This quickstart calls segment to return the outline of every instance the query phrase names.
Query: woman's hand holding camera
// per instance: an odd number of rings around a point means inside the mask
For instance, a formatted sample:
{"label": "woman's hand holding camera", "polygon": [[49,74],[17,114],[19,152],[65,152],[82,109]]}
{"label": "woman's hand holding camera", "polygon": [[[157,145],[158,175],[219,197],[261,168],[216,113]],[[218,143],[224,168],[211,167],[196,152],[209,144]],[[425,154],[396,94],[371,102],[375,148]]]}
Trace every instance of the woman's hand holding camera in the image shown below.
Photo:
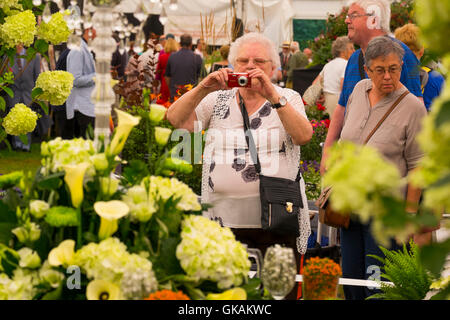
{"label": "woman's hand holding camera", "polygon": [[228,81],[228,73],[232,73],[232,69],[226,68],[222,68],[217,71],[211,73],[199,83],[199,87],[207,91],[208,93],[219,90],[223,90],[228,89],[227,83]]}

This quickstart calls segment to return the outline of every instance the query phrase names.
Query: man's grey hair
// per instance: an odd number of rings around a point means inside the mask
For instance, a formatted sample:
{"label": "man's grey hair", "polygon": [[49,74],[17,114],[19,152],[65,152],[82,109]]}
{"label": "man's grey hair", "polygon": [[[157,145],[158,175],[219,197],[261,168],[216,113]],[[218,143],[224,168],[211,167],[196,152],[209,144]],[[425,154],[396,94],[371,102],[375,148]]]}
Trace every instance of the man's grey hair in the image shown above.
{"label": "man's grey hair", "polygon": [[343,51],[344,53],[347,49],[347,45],[350,43],[351,43],[348,37],[346,36],[342,36],[337,38],[336,39],[332,45],[331,51],[333,58],[336,58],[340,56]]}
{"label": "man's grey hair", "polygon": [[261,44],[266,48],[269,58],[272,62],[273,69],[276,69],[280,67],[280,58],[278,54],[277,50],[273,42],[268,38],[262,34],[255,32],[250,32],[252,33],[247,33],[237,39],[231,44],[228,59],[232,66],[235,67],[238,53],[242,46],[248,44],[257,43]]}
{"label": "man's grey hair", "polygon": [[386,36],[379,36],[372,39],[369,43],[364,56],[366,66],[370,67],[372,60],[381,57],[385,57],[392,53],[396,54],[401,62],[405,53],[405,51],[401,45],[396,41]]}
{"label": "man's grey hair", "polygon": [[391,13],[390,2],[386,0],[348,0],[348,6],[355,4],[363,8],[366,14],[377,17],[380,20],[375,23],[367,26],[369,28],[378,28],[382,29],[385,33],[390,33],[390,23]]}

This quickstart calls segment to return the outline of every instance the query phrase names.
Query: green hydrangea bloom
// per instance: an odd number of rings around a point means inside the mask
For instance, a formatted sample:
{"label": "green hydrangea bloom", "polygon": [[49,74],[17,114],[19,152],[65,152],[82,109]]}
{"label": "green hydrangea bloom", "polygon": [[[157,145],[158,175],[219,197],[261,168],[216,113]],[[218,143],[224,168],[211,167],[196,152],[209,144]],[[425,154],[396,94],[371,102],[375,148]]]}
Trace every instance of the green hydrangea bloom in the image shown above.
{"label": "green hydrangea bloom", "polygon": [[176,255],[183,269],[187,275],[195,280],[209,280],[217,282],[219,288],[223,289],[241,285],[250,270],[250,263],[247,252],[243,245],[237,241],[229,228],[223,228],[217,223],[203,216],[189,215],[182,222],[181,241],[176,250]]}
{"label": "green hydrangea bloom", "polygon": [[[450,122],[445,122],[438,127],[436,124],[443,108],[448,108],[450,101],[450,84],[447,82],[441,94],[434,102],[428,117],[424,118],[423,127],[417,138],[421,148],[425,152],[425,156],[421,160],[418,170],[413,172],[411,176],[411,180],[414,184],[425,187],[424,194],[424,204],[430,208],[441,208],[446,211],[450,210],[449,183],[442,184],[438,187],[434,186],[430,186],[450,174],[450,140]],[[450,61],[446,59],[446,65],[450,66]]]}
{"label": "green hydrangea bloom", "polygon": [[[119,285],[123,282],[124,296],[130,298],[134,297],[139,288],[145,287],[145,293],[156,290],[158,283],[153,271],[151,262],[137,254],[132,254],[127,251],[126,245],[116,238],[110,237],[98,243],[90,243],[79,250],[75,253],[73,264],[80,266],[89,279],[102,279]],[[139,274],[138,278],[129,277],[133,274]]]}
{"label": "green hydrangea bloom", "polygon": [[6,274],[2,273],[0,275],[0,300],[32,300],[34,296],[38,293],[37,285],[39,284],[38,271],[34,271],[26,269],[16,268],[13,273],[12,280]]}
{"label": "green hydrangea bloom", "polygon": [[36,32],[36,19],[34,15],[31,10],[27,10],[7,17],[6,16],[4,24],[0,26],[0,37],[1,41],[6,47],[13,48],[18,44],[22,44],[25,46],[29,46],[33,43]]}
{"label": "green hydrangea bloom", "polygon": [[197,211],[201,210],[201,206],[198,200],[198,196],[194,193],[190,187],[175,178],[167,178],[159,176],[153,176],[144,178],[139,186],[133,186],[123,195],[122,200],[127,204],[130,209],[130,216],[134,221],[147,222],[158,209],[158,203],[161,199],[165,203],[169,198],[180,199],[176,205],[176,209],[182,211]]}
{"label": "green hydrangea bloom", "polygon": [[50,21],[46,24],[43,20],[38,28],[37,33],[38,37],[52,44],[57,45],[63,42],[67,42],[68,38],[71,33],[71,31],[68,27],[63,14],[64,13],[58,12],[52,15]]}
{"label": "green hydrangea bloom", "polygon": [[355,213],[359,214],[363,222],[367,222],[370,217],[380,212],[382,196],[396,196],[400,199],[401,184],[400,175],[397,168],[392,164],[383,159],[376,149],[368,146],[358,146],[348,142],[343,142],[333,146],[330,153],[327,163],[328,170],[324,176],[323,183],[326,186],[333,186],[333,191],[331,194],[331,200],[335,209],[342,212]]}
{"label": "green hydrangea bloom", "polygon": [[450,0],[415,0],[415,16],[418,24],[421,30],[422,35],[421,39],[427,47],[432,48],[436,54],[441,55],[450,52],[450,44],[446,35],[450,27],[450,21],[449,17],[450,7]]}
{"label": "green hydrangea bloom", "polygon": [[36,122],[38,118],[37,113],[32,110],[22,103],[18,103],[13,107],[4,119],[2,124],[5,129],[6,133],[13,135],[19,135],[26,134],[33,131],[36,126]]}
{"label": "green hydrangea bloom", "polygon": [[42,94],[37,97],[41,100],[47,101],[51,104],[57,106],[62,105],[66,101],[70,94],[73,87],[74,76],[69,72],[57,70],[58,71],[48,71],[40,73],[36,81],[35,87],[43,90]]}
{"label": "green hydrangea bloom", "polygon": [[57,206],[49,209],[46,214],[45,221],[51,226],[56,227],[77,226],[78,222],[77,213],[75,209],[69,207]]}
{"label": "green hydrangea bloom", "polygon": [[21,5],[19,4],[19,0],[2,0],[0,3],[0,8],[6,10],[4,9],[15,8],[21,8]]}
{"label": "green hydrangea bloom", "polygon": [[137,221],[144,222],[148,221],[157,210],[157,206],[153,198],[149,194],[143,182],[142,185],[134,186],[127,190],[126,194],[123,195],[122,199],[128,206],[130,210],[130,217],[132,221]]}
{"label": "green hydrangea bloom", "polygon": [[[83,162],[92,163],[91,158],[95,153],[94,145],[92,140],[85,140],[81,138],[77,138],[68,140],[64,140],[59,137],[58,138],[45,142],[41,142],[42,168],[42,174],[56,173],[57,172],[64,171],[64,165],[76,165]],[[85,175],[91,178],[95,173],[95,169],[93,165],[88,168]]]}
{"label": "green hydrangea bloom", "polygon": [[175,178],[167,178],[159,176],[150,176],[150,192],[156,200],[160,197],[166,202],[170,197],[180,198],[180,200],[176,206],[178,210],[185,211],[197,211],[201,210],[201,206],[198,200],[198,197],[192,190],[189,186]]}

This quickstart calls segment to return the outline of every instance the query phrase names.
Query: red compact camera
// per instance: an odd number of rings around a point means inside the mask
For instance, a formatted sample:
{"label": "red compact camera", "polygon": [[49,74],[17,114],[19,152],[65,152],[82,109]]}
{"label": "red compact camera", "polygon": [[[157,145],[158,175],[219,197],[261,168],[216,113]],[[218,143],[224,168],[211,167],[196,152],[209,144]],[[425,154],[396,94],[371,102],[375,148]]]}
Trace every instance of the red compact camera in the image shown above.
{"label": "red compact camera", "polygon": [[249,77],[248,73],[229,73],[228,76],[228,84],[227,82],[228,87],[232,88],[233,87],[251,87],[251,77]]}

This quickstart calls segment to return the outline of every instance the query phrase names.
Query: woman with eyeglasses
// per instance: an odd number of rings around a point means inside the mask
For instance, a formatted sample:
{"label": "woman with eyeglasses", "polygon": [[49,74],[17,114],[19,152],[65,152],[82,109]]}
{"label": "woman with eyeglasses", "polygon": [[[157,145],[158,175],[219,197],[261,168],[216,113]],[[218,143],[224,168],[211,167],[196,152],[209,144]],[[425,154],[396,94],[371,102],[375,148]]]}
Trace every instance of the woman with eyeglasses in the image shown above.
{"label": "woman with eyeglasses", "polygon": [[[346,141],[362,144],[391,107],[400,98],[405,95],[367,142],[367,145],[375,148],[389,161],[396,165],[402,177],[405,177],[416,168],[423,155],[416,140],[423,119],[427,113],[421,101],[400,82],[404,50],[398,42],[386,36],[381,36],[373,39],[369,42],[365,55],[365,70],[370,78],[359,81],[349,98],[340,139]],[[371,223],[363,224],[352,215],[348,229],[341,228],[341,240],[343,278],[366,279],[370,276],[376,276],[376,268],[380,269],[381,265],[379,261],[367,256],[370,255],[384,256],[371,234]],[[416,213],[421,193],[420,189],[409,185],[402,191],[408,204],[406,210],[412,213]],[[344,286],[346,299],[363,299],[377,292],[366,287]],[[402,245],[392,240],[391,249],[401,249]]]}
{"label": "woman with eyeglasses", "polygon": [[[266,248],[276,243],[280,243],[293,248],[301,253],[305,253],[310,232],[309,216],[303,178],[300,180],[304,207],[301,211],[300,236],[296,238],[272,233],[261,229],[261,213],[259,189],[259,177],[251,157],[244,132],[243,116],[240,107],[241,98],[248,113],[251,132],[254,138],[261,167],[261,174],[295,180],[299,168],[300,156],[300,146],[308,143],[312,136],[312,127],[307,119],[302,99],[298,93],[290,89],[281,88],[273,84],[270,79],[281,63],[276,48],[270,39],[259,33],[248,33],[234,41],[230,48],[229,60],[234,69],[222,68],[210,74],[193,89],[182,96],[169,108],[167,118],[177,128],[183,128],[192,132],[206,130],[206,142],[203,157],[202,202],[214,205],[206,214],[211,218],[232,229],[237,239],[246,244],[251,248],[260,248],[264,254]],[[233,72],[244,73],[248,83],[242,82],[243,86],[238,85],[240,75],[232,76]],[[234,85],[228,82],[234,79]]]}

